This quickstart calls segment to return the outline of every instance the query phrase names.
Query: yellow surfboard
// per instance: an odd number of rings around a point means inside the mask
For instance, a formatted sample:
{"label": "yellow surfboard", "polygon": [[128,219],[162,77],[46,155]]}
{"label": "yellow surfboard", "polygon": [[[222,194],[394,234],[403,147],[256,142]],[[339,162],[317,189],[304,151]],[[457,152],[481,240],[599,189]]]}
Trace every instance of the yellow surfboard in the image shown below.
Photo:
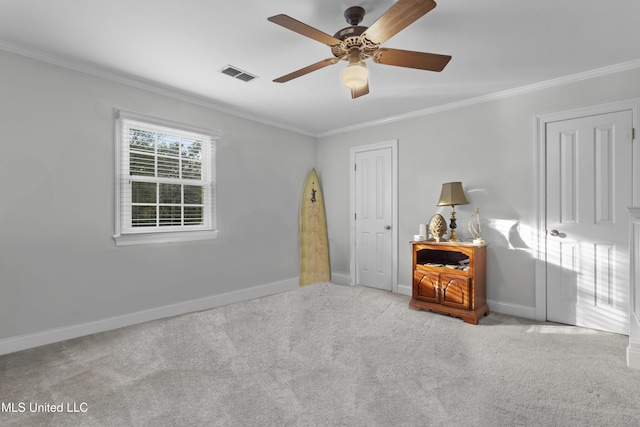
{"label": "yellow surfboard", "polygon": [[323,196],[315,169],[314,167],[306,178],[302,195],[300,210],[300,286],[323,282],[330,282],[330,269],[326,220]]}

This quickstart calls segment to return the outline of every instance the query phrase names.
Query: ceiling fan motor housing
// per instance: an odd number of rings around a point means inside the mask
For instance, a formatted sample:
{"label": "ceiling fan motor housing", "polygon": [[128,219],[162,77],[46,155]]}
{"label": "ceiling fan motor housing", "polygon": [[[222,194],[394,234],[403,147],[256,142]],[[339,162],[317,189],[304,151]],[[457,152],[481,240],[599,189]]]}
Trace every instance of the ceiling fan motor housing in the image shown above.
{"label": "ceiling fan motor housing", "polygon": [[352,27],[347,27],[340,30],[333,36],[340,40],[345,41],[345,39],[358,37],[364,33],[368,28],[364,26],[350,26]]}
{"label": "ceiling fan motor housing", "polygon": [[378,48],[380,46],[371,42],[360,36],[369,28],[362,26],[346,27],[338,32],[333,36],[343,42],[340,44],[332,47],[332,52],[335,57],[347,60],[345,55],[355,48],[360,50],[361,59],[365,59],[371,57]]}
{"label": "ceiling fan motor housing", "polygon": [[332,47],[332,52],[334,56],[342,59],[349,60],[350,52],[355,48],[360,49],[360,59],[365,59],[371,57],[375,51],[380,46],[368,43],[361,36],[369,27],[357,25],[364,19],[365,11],[362,7],[356,6],[351,6],[344,13],[345,20],[352,26],[341,29],[333,37],[342,41],[340,45]]}

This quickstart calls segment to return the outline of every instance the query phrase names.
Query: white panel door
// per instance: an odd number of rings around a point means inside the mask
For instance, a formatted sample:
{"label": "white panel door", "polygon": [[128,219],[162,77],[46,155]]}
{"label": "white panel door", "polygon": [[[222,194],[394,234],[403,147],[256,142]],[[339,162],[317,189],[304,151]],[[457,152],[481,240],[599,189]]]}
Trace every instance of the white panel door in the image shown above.
{"label": "white panel door", "polygon": [[626,208],[631,202],[632,157],[631,143],[632,115],[631,110],[548,123],[546,132],[547,178],[546,198],[547,208],[546,218],[547,290],[547,320],[624,334],[628,334],[629,280],[628,216]]}
{"label": "white panel door", "polygon": [[381,148],[374,150],[357,152],[355,156],[355,213],[357,276],[356,284],[392,291],[392,276],[392,152],[392,148]]}

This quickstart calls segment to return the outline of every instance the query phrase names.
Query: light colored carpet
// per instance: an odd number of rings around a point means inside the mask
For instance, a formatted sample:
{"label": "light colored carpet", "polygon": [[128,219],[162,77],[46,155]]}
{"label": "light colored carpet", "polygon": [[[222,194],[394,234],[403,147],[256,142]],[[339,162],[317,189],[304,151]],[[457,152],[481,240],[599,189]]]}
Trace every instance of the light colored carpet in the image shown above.
{"label": "light colored carpet", "polygon": [[[447,316],[408,309],[408,297],[363,287],[318,284],[282,294],[111,331],[0,357],[0,399],[5,410],[0,416],[1,426],[484,426],[640,426],[640,372],[625,367],[626,336],[516,318],[492,313],[475,326]],[[71,413],[31,412],[29,407],[35,403],[63,404],[87,411]],[[9,403],[25,405],[25,412],[6,412]]]}

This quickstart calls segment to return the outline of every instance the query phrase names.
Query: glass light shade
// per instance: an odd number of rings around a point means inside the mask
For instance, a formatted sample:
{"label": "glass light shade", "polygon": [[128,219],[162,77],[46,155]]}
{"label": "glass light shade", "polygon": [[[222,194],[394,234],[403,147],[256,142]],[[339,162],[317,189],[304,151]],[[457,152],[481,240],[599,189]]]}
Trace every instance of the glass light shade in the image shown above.
{"label": "glass light shade", "polygon": [[364,63],[365,62],[355,62],[349,64],[346,68],[342,70],[341,75],[343,85],[348,89],[355,90],[363,87],[367,84],[368,72]]}
{"label": "glass light shade", "polygon": [[461,182],[451,182],[443,184],[439,201],[437,206],[445,206],[464,205],[469,203],[463,190]]}

